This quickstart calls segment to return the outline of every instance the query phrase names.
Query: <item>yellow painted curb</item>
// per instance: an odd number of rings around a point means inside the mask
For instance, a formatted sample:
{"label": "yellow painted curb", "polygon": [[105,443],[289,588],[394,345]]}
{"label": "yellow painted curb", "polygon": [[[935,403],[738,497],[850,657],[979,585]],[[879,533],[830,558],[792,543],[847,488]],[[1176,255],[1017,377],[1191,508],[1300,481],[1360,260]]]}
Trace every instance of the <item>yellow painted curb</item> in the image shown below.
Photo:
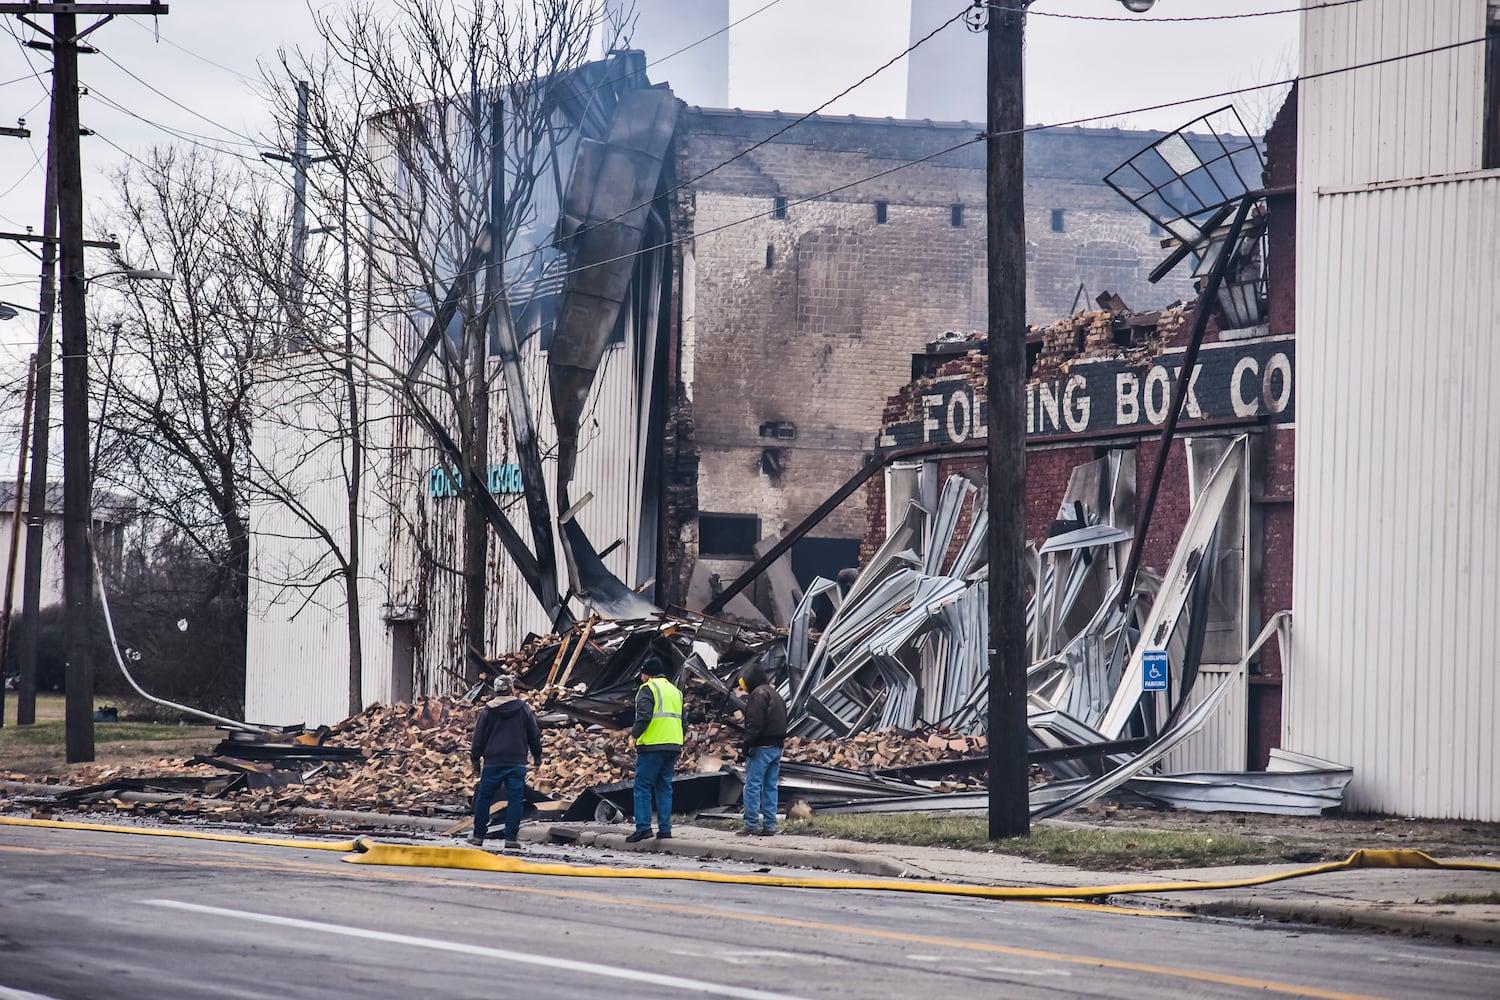
{"label": "yellow painted curb", "polygon": [[889,891],[1014,900],[1082,899],[1113,895],[1241,888],[1323,873],[1363,868],[1440,868],[1500,872],[1500,865],[1440,861],[1416,850],[1359,850],[1342,862],[1248,878],[1215,882],[1171,882],[1075,887],[994,887],[905,880],[843,879],[575,865],[541,863],[471,848],[390,845],[373,843],[364,851],[341,859],[349,863],[477,870],[515,874],[597,878],[660,879],[784,887]]}

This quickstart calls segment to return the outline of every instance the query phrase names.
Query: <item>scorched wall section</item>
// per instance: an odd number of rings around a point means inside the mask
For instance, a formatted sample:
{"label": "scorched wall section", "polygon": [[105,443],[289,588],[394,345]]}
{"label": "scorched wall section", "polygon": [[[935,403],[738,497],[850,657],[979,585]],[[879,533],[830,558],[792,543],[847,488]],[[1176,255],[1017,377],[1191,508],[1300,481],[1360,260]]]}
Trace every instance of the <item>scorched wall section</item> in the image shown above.
{"label": "scorched wall section", "polygon": [[[696,506],[703,513],[758,517],[760,538],[775,537],[807,515],[864,463],[890,387],[910,378],[909,360],[936,331],[982,329],[986,322],[983,147],[969,124],[815,117],[756,147],[793,120],[787,115],[688,108],[679,121],[677,175],[686,182],[678,212],[692,221],[678,274],[682,285],[682,381],[691,403],[699,462]],[[1174,276],[1153,287],[1144,278],[1159,252],[1149,222],[1098,179],[1153,140],[1157,133],[1072,129],[1027,136],[1028,300],[1036,316],[1068,314],[1082,284],[1089,298],[1108,289],[1138,309],[1187,297],[1188,284]],[[858,494],[816,529],[817,536],[854,542],[865,533],[864,506]],[[728,581],[748,564],[745,557],[703,561]]]}

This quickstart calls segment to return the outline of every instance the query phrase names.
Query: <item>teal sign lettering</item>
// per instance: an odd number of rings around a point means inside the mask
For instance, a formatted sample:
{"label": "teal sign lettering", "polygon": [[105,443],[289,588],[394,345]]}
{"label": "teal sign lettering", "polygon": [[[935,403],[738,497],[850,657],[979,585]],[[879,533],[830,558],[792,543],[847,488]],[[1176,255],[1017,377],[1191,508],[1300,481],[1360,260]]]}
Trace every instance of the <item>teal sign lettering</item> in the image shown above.
{"label": "teal sign lettering", "polygon": [[[487,470],[486,485],[491,494],[520,494],[525,491],[520,466],[514,463],[504,464],[491,464]],[[428,494],[434,498],[458,497],[463,491],[463,477],[457,470],[440,467],[435,467],[428,472]]]}

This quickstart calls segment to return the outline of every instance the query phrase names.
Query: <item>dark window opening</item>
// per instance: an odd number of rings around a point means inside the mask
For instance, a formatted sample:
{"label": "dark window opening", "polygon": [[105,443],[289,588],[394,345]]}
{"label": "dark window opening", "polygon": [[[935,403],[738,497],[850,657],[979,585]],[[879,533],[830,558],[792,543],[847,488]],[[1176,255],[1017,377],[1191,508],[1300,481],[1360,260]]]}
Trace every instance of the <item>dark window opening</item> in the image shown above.
{"label": "dark window opening", "polygon": [[764,447],[761,454],[761,473],[771,479],[779,479],[785,468],[786,450],[779,447]]}
{"label": "dark window opening", "polygon": [[1489,9],[1485,62],[1486,75],[1484,109],[1485,119],[1483,161],[1482,166],[1486,169],[1500,168],[1500,5],[1492,3]]}
{"label": "dark window opening", "polygon": [[953,204],[950,209],[950,225],[955,228],[960,228],[964,226],[964,206],[961,204]]}
{"label": "dark window opening", "polygon": [[754,558],[754,545],[760,541],[761,528],[759,516],[754,515],[715,513],[699,513],[699,554],[705,557]]}
{"label": "dark window opening", "polygon": [[1051,231],[1060,233],[1065,231],[1065,217],[1064,210],[1060,209],[1053,209],[1051,212]]}
{"label": "dark window opening", "polygon": [[765,268],[768,270],[774,268],[774,246],[767,243],[765,255]]}
{"label": "dark window opening", "polygon": [[1044,346],[1044,342],[1040,337],[1028,341],[1026,347],[1026,369],[1029,377],[1034,374]]}
{"label": "dark window opening", "polygon": [[773,218],[780,220],[786,218],[787,210],[787,197],[778,195],[774,197],[773,208]]}
{"label": "dark window opening", "polygon": [[805,537],[792,544],[792,571],[800,586],[805,590],[815,578],[820,576],[834,581],[841,570],[858,567],[860,543],[857,539]]}
{"label": "dark window opening", "polygon": [[888,220],[888,203],[884,201],[877,201],[875,204],[876,224],[886,224]]}

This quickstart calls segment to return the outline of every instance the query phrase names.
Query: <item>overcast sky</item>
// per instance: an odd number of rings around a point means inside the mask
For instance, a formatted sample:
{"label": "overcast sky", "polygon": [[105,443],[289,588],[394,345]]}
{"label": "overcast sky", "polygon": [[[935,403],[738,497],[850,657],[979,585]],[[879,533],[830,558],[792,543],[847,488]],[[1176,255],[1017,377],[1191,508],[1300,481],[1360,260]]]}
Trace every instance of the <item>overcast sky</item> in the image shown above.
{"label": "overcast sky", "polygon": [[[278,48],[315,45],[308,5],[304,0],[172,0],[169,15],[157,19],[122,15],[88,37],[100,54],[81,56],[82,123],[97,133],[84,139],[85,214],[95,213],[108,193],[108,174],[152,146],[194,141],[256,158],[269,127],[257,64],[274,62]],[[1132,16],[1113,0],[1038,0],[1027,26],[1027,122],[1048,124],[1089,117],[1094,125],[1170,129],[1226,102],[1221,100],[1152,112],[1130,113],[1132,109],[1282,78],[1294,72],[1298,18],[1294,13],[1186,24],[1150,23],[1157,18],[1270,11],[1296,6],[1297,0],[1160,0],[1150,16]],[[782,0],[755,14],[767,0],[730,0],[730,19],[749,18],[731,31],[730,104],[746,108],[798,112],[816,107],[908,46],[907,4],[902,0],[866,0],[856,8],[834,0]],[[0,137],[0,230],[41,229],[49,54],[20,45],[36,33],[10,16],[0,37],[0,124],[25,118],[30,140]],[[899,62],[828,109],[828,113],[899,117],[904,111],[905,63]],[[37,262],[11,241],[0,241],[0,299],[36,306]],[[0,340],[13,342],[26,335],[24,317],[1,324]],[[1113,23],[1040,16],[1044,12],[1124,18]],[[1263,98],[1242,98],[1251,116],[1264,115]],[[671,79],[671,59],[651,68],[653,79]],[[319,9],[337,4],[314,0]],[[966,31],[960,22],[946,31]]]}

